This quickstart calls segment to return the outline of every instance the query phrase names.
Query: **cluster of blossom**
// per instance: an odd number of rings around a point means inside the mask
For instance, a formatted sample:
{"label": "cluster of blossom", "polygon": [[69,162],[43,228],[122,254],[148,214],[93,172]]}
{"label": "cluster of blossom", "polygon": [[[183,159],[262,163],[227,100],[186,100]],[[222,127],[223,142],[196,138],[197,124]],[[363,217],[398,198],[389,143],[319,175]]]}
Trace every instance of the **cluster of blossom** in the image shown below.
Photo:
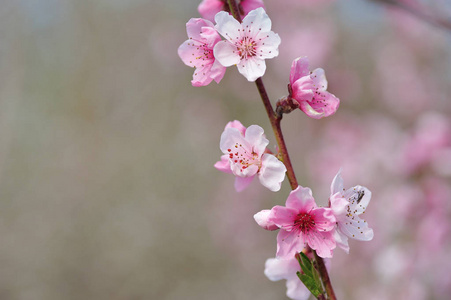
{"label": "cluster of blossom", "polygon": [[[321,258],[331,258],[336,245],[349,253],[348,238],[369,242],[373,237],[373,231],[360,216],[364,213],[371,199],[371,192],[366,188],[359,185],[346,190],[339,170],[332,183],[328,207],[318,207],[309,188],[299,186],[290,193],[284,206],[276,206],[269,210],[263,210],[253,216],[255,220],[265,230],[278,230],[276,258],[267,260],[265,273],[270,280],[287,279],[287,296],[293,299],[307,299],[310,294],[297,277],[296,272],[301,270],[296,255],[300,252],[309,252],[312,248]],[[265,59],[276,57],[281,40],[277,33],[271,32],[271,21],[263,8],[263,2],[255,0],[240,1],[240,11],[245,16],[241,23],[228,13],[230,9],[225,1],[210,1],[204,0],[199,7],[199,12],[207,19],[193,18],[186,24],[189,39],[178,48],[179,56],[186,65],[196,68],[192,82],[192,86],[204,86],[215,80],[218,84],[224,76],[226,67],[236,65],[240,73],[249,81],[254,81],[264,75],[266,68]],[[279,158],[266,148],[269,142],[260,126],[252,125],[247,128],[239,121],[235,120],[227,124],[220,140],[220,148],[223,153],[221,160],[214,165],[218,170],[235,175],[235,189],[239,192],[247,188],[255,176],[262,185],[274,192],[279,191],[287,170],[285,165]],[[339,99],[327,91],[327,82],[323,68],[309,71],[309,63],[306,57],[299,57],[293,61],[289,78],[288,95],[277,103],[278,113],[286,113],[298,108],[310,117],[316,119],[329,116],[335,113],[339,105]],[[214,15],[215,25],[210,21]]]}

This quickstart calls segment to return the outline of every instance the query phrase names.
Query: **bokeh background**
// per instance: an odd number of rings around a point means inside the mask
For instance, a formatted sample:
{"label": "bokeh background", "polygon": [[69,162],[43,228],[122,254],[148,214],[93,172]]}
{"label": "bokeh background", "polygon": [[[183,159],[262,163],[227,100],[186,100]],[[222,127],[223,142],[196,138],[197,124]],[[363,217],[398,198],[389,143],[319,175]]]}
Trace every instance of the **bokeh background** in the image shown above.
{"label": "bokeh background", "polygon": [[[248,82],[232,67],[221,83],[195,89],[190,83],[193,71],[177,57],[177,47],[186,39],[185,22],[197,16],[198,1],[112,0],[0,0],[0,299],[286,299],[284,282],[270,282],[263,274],[265,260],[276,255],[276,232],[266,232],[255,224],[252,214],[284,203],[290,189],[287,181],[280,192],[273,193],[254,182],[249,189],[239,194],[233,190],[233,177],[212,168],[220,156],[219,139],[226,123],[237,118],[246,126],[257,124],[264,128],[273,148],[276,143],[254,84]],[[320,120],[308,119],[300,110],[285,116],[282,125],[300,185],[311,187],[318,204],[327,205],[330,182],[341,166],[346,186],[365,185],[374,193],[365,217],[376,234],[372,242],[350,241],[350,255],[336,249],[330,274],[339,299],[448,299],[451,292],[451,182],[451,31],[425,23],[408,13],[366,0],[282,1],[266,0],[265,6],[282,41],[279,57],[268,61],[264,81],[273,103],[285,94],[292,59],[307,54],[313,68],[324,67],[329,81],[329,90],[341,99],[341,107],[334,116]],[[450,1],[412,1],[403,2],[435,16],[451,18]]]}

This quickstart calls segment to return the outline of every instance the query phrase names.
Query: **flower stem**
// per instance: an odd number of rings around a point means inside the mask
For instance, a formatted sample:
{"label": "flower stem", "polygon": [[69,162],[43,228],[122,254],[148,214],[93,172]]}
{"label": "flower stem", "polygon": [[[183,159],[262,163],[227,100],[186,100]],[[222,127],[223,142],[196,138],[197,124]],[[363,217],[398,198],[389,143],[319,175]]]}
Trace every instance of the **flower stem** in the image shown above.
{"label": "flower stem", "polygon": [[[283,114],[276,114],[272,106],[261,77],[255,81],[255,82],[265,108],[272,127],[279,147],[279,151],[282,157],[282,160],[287,169],[287,175],[292,190],[296,189],[298,185],[288,152],[284,139],[280,124],[282,119]],[[336,299],[323,259],[317,255],[316,251],[313,250],[314,255],[317,262],[320,275],[329,300],[336,300]],[[227,0],[232,15],[241,23],[241,18],[236,0]]]}

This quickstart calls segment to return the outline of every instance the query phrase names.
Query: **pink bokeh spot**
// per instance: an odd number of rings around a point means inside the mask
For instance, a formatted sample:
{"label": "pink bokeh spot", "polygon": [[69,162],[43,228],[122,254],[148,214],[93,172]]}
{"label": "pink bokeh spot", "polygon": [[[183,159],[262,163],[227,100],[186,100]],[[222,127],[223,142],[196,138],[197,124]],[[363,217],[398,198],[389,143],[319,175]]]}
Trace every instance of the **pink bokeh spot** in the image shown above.
{"label": "pink bokeh spot", "polygon": [[182,44],[178,49],[178,55],[186,65],[196,68],[191,82],[193,86],[205,86],[214,80],[219,83],[225,74],[226,68],[217,61],[213,55],[213,48],[221,39],[214,26],[210,21],[198,18],[191,18],[186,26],[189,39]]}
{"label": "pink bokeh spot", "polygon": [[[226,0],[203,0],[198,7],[198,11],[201,16],[207,20],[214,21],[214,18],[217,13],[224,10],[228,12],[231,11]],[[241,13],[244,13],[243,17],[247,15],[250,11],[260,7],[264,8],[264,4],[262,0],[241,0],[238,7],[242,10]]]}
{"label": "pink bokeh spot", "polygon": [[292,99],[298,104],[300,109],[310,117],[313,118],[318,119],[332,115],[337,111],[340,101],[337,97],[327,91],[327,87],[328,83],[326,79],[324,69],[318,68],[311,72],[309,70],[309,63],[307,57],[299,57],[293,61],[290,74],[290,84],[292,95]]}
{"label": "pink bokeh spot", "polygon": [[253,178],[257,176],[261,184],[272,191],[277,191],[281,189],[281,184],[285,177],[286,168],[284,164],[272,154],[265,153],[266,147],[269,143],[265,136],[262,128],[256,125],[252,125],[248,128],[244,127],[239,121],[232,121],[227,124],[224,131],[221,136],[220,149],[225,154],[221,156],[221,160],[214,165],[219,170],[228,173],[232,173],[236,176],[235,183],[235,189],[239,192],[245,189],[251,183]]}
{"label": "pink bokeh spot", "polygon": [[223,66],[227,66],[237,65],[238,71],[249,81],[254,81],[265,74],[266,68],[265,59],[269,59],[278,56],[278,48],[281,41],[279,35],[271,31],[271,21],[263,8],[257,8],[249,13],[243,20],[241,24],[232,16],[223,11],[219,12],[215,17],[217,31],[226,39],[218,42],[214,48],[214,56]]}

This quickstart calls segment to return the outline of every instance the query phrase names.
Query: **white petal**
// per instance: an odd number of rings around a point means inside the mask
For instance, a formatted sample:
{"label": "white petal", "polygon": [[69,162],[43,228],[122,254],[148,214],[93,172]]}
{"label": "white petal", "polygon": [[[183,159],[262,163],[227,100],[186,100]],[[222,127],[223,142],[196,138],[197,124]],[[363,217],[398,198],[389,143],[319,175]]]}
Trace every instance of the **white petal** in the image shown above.
{"label": "white petal", "polygon": [[349,254],[349,250],[348,237],[339,230],[335,230],[334,234],[334,238],[336,242],[337,246],[344,250],[345,252]]}
{"label": "white petal", "polygon": [[271,29],[271,21],[264,9],[261,7],[251,11],[243,20],[242,23],[242,28],[244,29],[246,36],[254,37],[261,33],[269,32]]}
{"label": "white petal", "polygon": [[263,128],[257,125],[252,125],[247,128],[247,129],[245,133],[245,138],[247,142],[251,145],[253,151],[257,153],[260,157],[265,153],[266,147],[269,143],[269,140],[265,137]]}
{"label": "white petal", "polygon": [[288,280],[287,279],[286,285],[287,289],[286,296],[294,300],[308,300],[311,294],[310,292],[305,286],[299,279],[296,275],[295,277]]}
{"label": "white petal", "polygon": [[299,264],[294,257],[286,259],[280,258],[271,258],[266,260],[264,274],[272,281],[276,281],[289,278],[296,274],[297,271],[300,271],[300,267]]}
{"label": "white petal", "polygon": [[221,136],[220,143],[220,147],[221,151],[225,154],[229,153],[228,149],[230,149],[234,147],[236,143],[242,144],[246,144],[246,142],[238,129],[234,128],[226,128],[222,134]]}
{"label": "white petal", "polygon": [[267,59],[277,57],[279,53],[278,48],[281,42],[279,35],[271,31],[271,32],[259,35],[256,39],[257,43],[257,56],[262,59]]}
{"label": "white petal", "polygon": [[260,77],[264,75],[266,69],[266,65],[264,60],[261,60],[255,57],[251,57],[251,58],[241,60],[237,65],[238,69],[238,70],[247,80],[251,82],[254,81]]}
{"label": "white petal", "polygon": [[368,241],[373,239],[374,234],[372,229],[368,227],[368,223],[367,223],[354,214],[353,219],[348,218],[346,222],[339,222],[338,225],[340,231],[347,236],[353,239],[364,241]]}
{"label": "white petal", "polygon": [[262,185],[266,187],[272,191],[279,191],[281,187],[281,184],[285,177],[286,169],[285,165],[278,159],[273,155],[265,153],[262,158],[262,166],[258,175],[260,181]]}
{"label": "white petal", "polygon": [[221,11],[216,14],[215,18],[215,22],[217,23],[215,27],[220,34],[226,39],[230,41],[234,42],[240,38],[242,34],[242,25],[232,16],[228,13],[224,11]]}
{"label": "white petal", "polygon": [[231,66],[239,63],[240,61],[240,57],[235,46],[227,41],[221,41],[217,43],[213,49],[213,53],[215,58],[219,63],[225,67]]}
{"label": "white petal", "polygon": [[359,215],[365,211],[368,206],[371,199],[371,195],[372,195],[371,191],[365,187],[358,185],[349,189],[344,192],[343,197],[349,201],[351,210],[353,214]]}
{"label": "white petal", "polygon": [[344,182],[341,176],[341,167],[340,169],[334,178],[331,185],[331,195],[333,195],[339,192],[341,193],[345,191],[343,190],[344,186]]}

